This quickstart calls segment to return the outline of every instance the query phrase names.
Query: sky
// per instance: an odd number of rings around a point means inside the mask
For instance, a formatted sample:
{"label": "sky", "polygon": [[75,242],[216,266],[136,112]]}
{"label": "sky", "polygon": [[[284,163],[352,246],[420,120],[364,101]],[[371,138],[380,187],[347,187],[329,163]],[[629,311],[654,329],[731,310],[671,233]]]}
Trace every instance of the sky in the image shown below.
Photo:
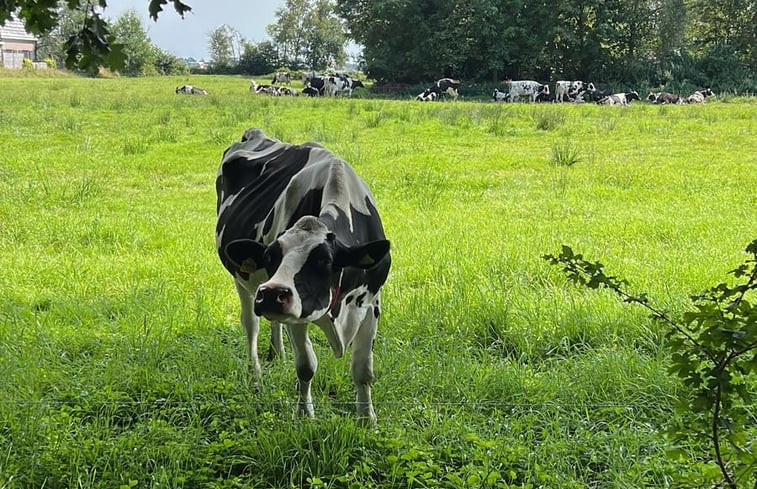
{"label": "sky", "polygon": [[209,59],[207,46],[209,33],[218,26],[226,24],[236,29],[247,39],[253,42],[259,42],[268,38],[265,28],[276,20],[275,11],[284,5],[284,0],[182,0],[192,7],[192,11],[187,13],[183,19],[174,11],[172,2],[166,5],[160,14],[157,22],[150,19],[148,13],[148,0],[108,0],[108,6],[104,12],[105,17],[114,18],[119,16],[128,9],[134,9],[142,19],[149,36],[157,46],[180,57],[192,57],[196,59]]}

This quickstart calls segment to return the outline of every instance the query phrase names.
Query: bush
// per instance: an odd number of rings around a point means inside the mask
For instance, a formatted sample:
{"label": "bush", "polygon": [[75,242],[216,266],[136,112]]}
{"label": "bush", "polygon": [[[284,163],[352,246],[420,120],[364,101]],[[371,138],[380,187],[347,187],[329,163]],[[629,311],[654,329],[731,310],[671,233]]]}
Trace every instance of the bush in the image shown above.
{"label": "bush", "polygon": [[48,58],[44,59],[45,64],[51,69],[57,69],[57,63],[55,59],[51,58]]}
{"label": "bush", "polygon": [[24,58],[23,61],[23,68],[24,70],[28,70],[30,71],[34,69],[32,60],[28,58]]}

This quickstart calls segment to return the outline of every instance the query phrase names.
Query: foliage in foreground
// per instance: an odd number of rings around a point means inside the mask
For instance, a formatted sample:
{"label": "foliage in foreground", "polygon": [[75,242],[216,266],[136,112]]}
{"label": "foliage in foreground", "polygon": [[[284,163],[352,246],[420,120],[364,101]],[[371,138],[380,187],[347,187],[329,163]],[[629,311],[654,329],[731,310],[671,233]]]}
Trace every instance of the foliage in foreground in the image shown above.
{"label": "foliage in foreground", "polygon": [[[739,282],[733,285],[721,283],[691,297],[694,308],[678,318],[672,318],[652,305],[646,294],[629,293],[627,280],[606,275],[602,263],[586,261],[581,254],[575,254],[570,247],[564,245],[561,254],[543,256],[553,265],[560,265],[571,281],[592,289],[608,288],[621,297],[624,302],[640,305],[650,311],[652,318],[670,328],[667,337],[672,359],[669,371],[682,379],[689,391],[678,403],[677,414],[670,425],[669,433],[679,445],[709,446],[713,453],[707,459],[712,459],[719,469],[723,480],[729,488],[745,487],[754,482],[757,465],[757,450],[753,414],[749,410],[754,399],[752,388],[757,371],[757,308],[748,300],[754,298],[757,287],[757,239],[749,244],[745,251],[750,255],[743,264],[730,272]],[[676,457],[681,451],[671,451]]]}

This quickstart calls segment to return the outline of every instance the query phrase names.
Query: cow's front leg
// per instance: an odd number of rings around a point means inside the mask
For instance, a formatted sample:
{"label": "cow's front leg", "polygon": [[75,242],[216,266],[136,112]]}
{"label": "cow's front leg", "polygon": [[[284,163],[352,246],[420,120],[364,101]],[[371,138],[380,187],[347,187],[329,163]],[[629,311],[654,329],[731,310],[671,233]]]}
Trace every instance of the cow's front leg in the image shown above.
{"label": "cow's front leg", "polygon": [[353,351],[351,369],[356,391],[356,409],[359,422],[366,426],[374,426],[377,420],[371,397],[371,383],[373,379],[373,345],[377,329],[379,310],[378,299],[361,323],[353,341]]}
{"label": "cow's front leg", "polygon": [[278,355],[281,359],[285,358],[285,352],[282,339],[282,323],[275,321],[271,321],[271,343],[269,347],[268,355],[267,359],[270,361],[274,359]]}
{"label": "cow's front leg", "polygon": [[257,347],[259,331],[259,318],[254,314],[252,294],[238,282],[235,281],[236,288],[238,293],[241,307],[240,319],[246,334],[247,343],[248,365],[255,384],[259,385],[261,381],[261,367],[258,355],[258,351]]}
{"label": "cow's front leg", "polygon": [[299,395],[297,411],[297,415],[301,416],[314,417],[314,412],[311,394],[311,381],[317,369],[317,359],[314,353],[311,342],[308,335],[308,324],[297,324],[295,325],[287,325],[287,330],[293,350],[294,364],[298,381],[298,387]]}

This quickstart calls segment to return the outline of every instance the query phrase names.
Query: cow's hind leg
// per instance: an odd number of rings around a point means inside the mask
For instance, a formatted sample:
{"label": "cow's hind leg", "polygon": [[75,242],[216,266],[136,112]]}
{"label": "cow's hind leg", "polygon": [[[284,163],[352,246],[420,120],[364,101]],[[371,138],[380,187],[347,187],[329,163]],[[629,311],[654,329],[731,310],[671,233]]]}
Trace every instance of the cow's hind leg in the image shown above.
{"label": "cow's hind leg", "polygon": [[287,325],[287,331],[292,347],[294,360],[294,364],[298,381],[298,387],[299,395],[297,411],[297,415],[301,416],[314,417],[314,412],[311,394],[311,381],[317,369],[317,359],[314,353],[308,334],[307,324],[296,324],[294,325]]}
{"label": "cow's hind leg", "polygon": [[371,384],[374,378],[373,369],[373,345],[376,334],[379,314],[379,301],[377,296],[372,307],[361,323],[353,341],[353,349],[351,370],[356,392],[356,408],[358,417],[361,424],[372,426],[376,424],[376,415],[372,404],[371,393]]}
{"label": "cow's hind leg", "polygon": [[259,331],[259,318],[254,314],[252,294],[237,281],[235,279],[235,283],[241,306],[241,322],[246,334],[247,342],[247,351],[250,370],[255,384],[259,385],[261,378],[261,367],[258,355],[258,350],[257,346]]}

